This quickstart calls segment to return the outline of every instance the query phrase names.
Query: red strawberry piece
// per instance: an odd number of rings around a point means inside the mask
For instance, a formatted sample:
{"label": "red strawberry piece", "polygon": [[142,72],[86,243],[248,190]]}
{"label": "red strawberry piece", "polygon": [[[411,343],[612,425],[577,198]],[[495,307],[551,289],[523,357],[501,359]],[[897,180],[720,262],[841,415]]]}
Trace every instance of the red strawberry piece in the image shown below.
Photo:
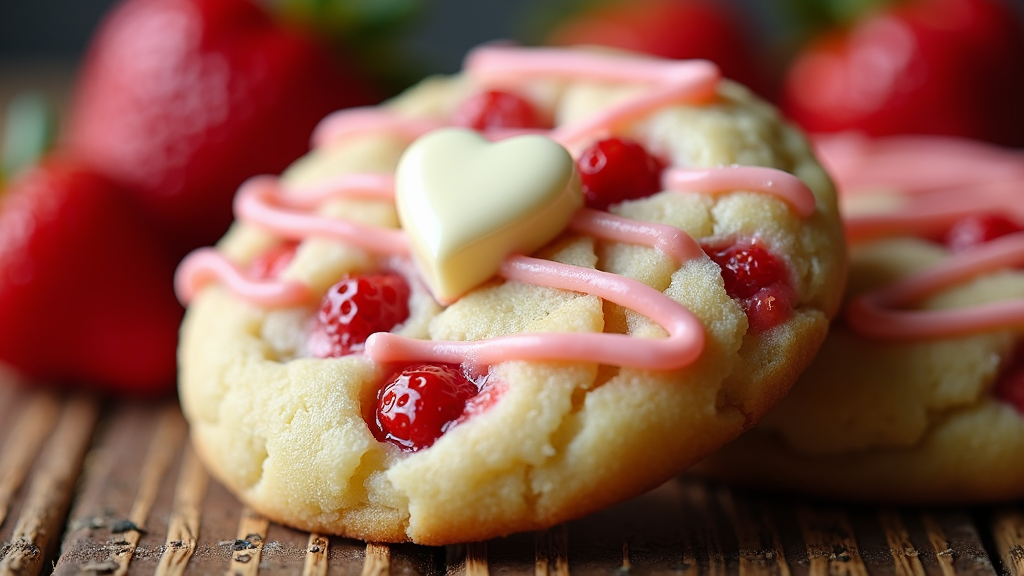
{"label": "red strawberry piece", "polygon": [[643,198],[661,190],[661,176],[664,166],[662,162],[650,154],[637,142],[624,138],[610,138],[596,142],[585,150],[577,161],[585,202],[588,207],[603,210],[614,204],[627,200]]}
{"label": "red strawberry piece", "polygon": [[998,379],[994,388],[993,392],[996,398],[1012,406],[1024,417],[1024,368],[1018,360],[1011,368]]}
{"label": "red strawberry piece", "polygon": [[732,298],[739,299],[747,315],[752,331],[764,331],[785,321],[791,315],[795,294],[789,283],[785,265],[762,245],[753,241],[743,241],[721,248],[704,246],[705,253],[720,266],[726,291]]}
{"label": "red strawberry piece", "polygon": [[986,214],[966,217],[956,222],[945,235],[944,242],[951,251],[960,251],[977,246],[1006,235],[1024,230],[1021,226],[1014,221],[1004,216],[996,214]]}
{"label": "red strawberry piece", "polygon": [[68,127],[67,145],[78,156],[131,190],[159,223],[180,254],[218,239],[232,220],[231,201],[239,185],[253,174],[278,173],[308,149],[311,132],[321,117],[341,107],[370,103],[375,92],[358,72],[331,57],[321,44],[277,25],[250,0],[128,0],[118,5],[101,26],[87,55]]}
{"label": "red strawberry piece", "polygon": [[289,241],[269,248],[251,261],[248,267],[248,275],[252,278],[258,280],[267,280],[277,278],[293,259],[299,242]]}
{"label": "red strawberry piece", "polygon": [[174,384],[177,334],[182,312],[172,290],[175,262],[152,234],[140,211],[129,203],[131,198],[104,177],[66,160],[50,159],[13,181],[0,206],[0,358],[35,380],[75,384],[84,383],[105,390],[136,393],[168,392]]}
{"label": "red strawberry piece", "polygon": [[993,395],[999,400],[1013,406],[1024,418],[1024,343],[1018,342],[1017,347],[1007,366],[1002,371],[993,388]]}
{"label": "red strawberry piece", "polygon": [[702,0],[613,0],[589,5],[597,7],[573,15],[558,25],[548,39],[551,44],[566,46],[584,44],[608,46],[674,59],[702,58],[710,60],[719,65],[725,76],[745,84],[764,96],[770,96],[763,64],[750,41],[751,35],[745,28],[742,15],[731,9],[726,2]]}
{"label": "red strawberry piece", "polygon": [[905,133],[950,135],[984,140],[1009,146],[1024,146],[1024,55],[1024,29],[1010,4],[999,0],[915,0],[896,3],[868,15],[841,31],[828,33],[811,42],[794,61],[787,74],[783,110],[809,131],[824,132],[855,130],[876,136]]}
{"label": "red strawberry piece", "polygon": [[425,364],[406,368],[391,378],[378,392],[375,414],[376,433],[379,440],[392,443],[409,451],[416,451],[430,446],[454,424],[463,413],[469,400],[478,394],[478,387],[464,375],[458,366]]}
{"label": "red strawberry piece", "polygon": [[502,91],[490,90],[473,95],[463,102],[456,111],[453,120],[454,125],[472,128],[476,130],[522,128],[544,128],[539,117],[539,113],[531,103],[518,95]]}
{"label": "red strawberry piece", "polygon": [[315,320],[309,343],[310,353],[318,357],[339,357],[361,351],[367,338],[373,333],[388,331],[408,319],[410,289],[404,278],[398,274],[387,273],[378,275],[346,277],[329,289],[323,298]]}

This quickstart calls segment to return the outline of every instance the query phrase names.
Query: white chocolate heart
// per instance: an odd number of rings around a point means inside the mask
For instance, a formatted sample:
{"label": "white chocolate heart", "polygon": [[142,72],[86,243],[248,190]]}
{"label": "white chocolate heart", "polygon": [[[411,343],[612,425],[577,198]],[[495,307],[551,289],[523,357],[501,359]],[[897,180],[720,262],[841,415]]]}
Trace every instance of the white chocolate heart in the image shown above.
{"label": "white chocolate heart", "polygon": [[504,259],[510,254],[533,252],[561,233],[583,201],[575,163],[568,151],[552,140],[538,135],[517,136],[493,144],[476,132],[464,129],[447,128],[434,131],[420,138],[409,147],[400,159],[396,174],[396,202],[400,221],[409,238],[413,257],[436,299],[442,303],[450,303],[466,292],[495,275]]}

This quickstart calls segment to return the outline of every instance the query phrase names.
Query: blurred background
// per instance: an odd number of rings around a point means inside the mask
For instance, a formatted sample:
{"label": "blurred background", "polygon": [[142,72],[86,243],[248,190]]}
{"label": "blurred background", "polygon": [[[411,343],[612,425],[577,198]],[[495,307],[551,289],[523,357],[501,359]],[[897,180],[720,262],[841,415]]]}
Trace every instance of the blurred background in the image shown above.
{"label": "blurred background", "polygon": [[[580,7],[583,3],[576,0],[426,0],[410,3],[381,0],[383,4],[417,4],[416,14],[403,31],[402,45],[427,68],[441,72],[450,72],[456,70],[463,55],[468,48],[483,41],[498,38],[528,39],[537,35],[528,29],[540,15],[557,13]],[[96,25],[115,0],[0,0],[0,56],[8,65],[13,60],[74,61],[84,49]],[[777,28],[786,24],[773,0],[716,0],[720,2],[732,3],[748,13],[756,24],[765,26],[764,32],[783,34],[791,31]],[[1024,0],[1016,0],[1018,4],[1024,5]]]}
{"label": "blurred background", "polygon": [[[532,44],[544,42],[554,29],[603,5],[630,3],[601,0],[262,0],[264,4],[307,5],[342,4],[364,28],[354,35],[351,22],[321,32],[341,38],[363,50],[362,58],[382,69],[380,59],[401,60],[401,64],[387,63],[388,68],[401,68],[400,72],[388,69],[394,90],[428,73],[451,73],[458,69],[464,53],[475,44],[496,39],[509,39]],[[62,96],[67,94],[75,71],[99,22],[117,0],[0,0],[0,108],[5,107],[13,94],[30,88]],[[711,0],[711,4],[722,6],[733,14],[759,54],[759,66],[766,68],[766,81],[776,90],[787,65],[804,44],[823,30],[856,21],[860,14],[888,5],[899,4],[901,0]],[[1007,4],[1024,27],[1024,0],[995,0]],[[383,37],[378,41],[368,41],[367,35]]]}
{"label": "blurred background", "polygon": [[[495,39],[511,39],[531,44],[544,42],[554,29],[601,6],[628,2],[609,0],[262,0],[263,4],[302,6],[334,4],[346,6],[349,22],[320,32],[351,44],[345,50],[362,49],[361,58],[379,69],[387,68],[393,91],[428,73],[449,73],[457,70],[466,51],[476,44]],[[66,96],[81,57],[104,14],[115,4],[116,0],[0,0],[0,111],[4,108],[15,93],[35,88],[59,97]],[[881,7],[900,4],[900,0],[713,0],[709,3],[727,8],[751,39],[768,84],[777,91],[787,65],[810,39],[830,28],[855,22],[859,15]],[[1024,27],[1024,0],[995,0],[1007,4]],[[353,26],[363,26],[353,35]]]}

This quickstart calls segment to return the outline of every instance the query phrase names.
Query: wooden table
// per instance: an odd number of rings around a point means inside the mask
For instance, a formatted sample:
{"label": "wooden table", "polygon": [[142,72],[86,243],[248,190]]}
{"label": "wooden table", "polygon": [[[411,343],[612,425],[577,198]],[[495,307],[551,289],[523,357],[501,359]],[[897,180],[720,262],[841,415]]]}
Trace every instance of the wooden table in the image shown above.
{"label": "wooden table", "polygon": [[647,574],[773,576],[916,576],[991,575],[1024,576],[1024,516],[1021,504],[971,508],[900,509],[859,506],[737,491],[682,476],[641,497],[583,519],[544,531],[455,546],[381,545],[297,531],[270,522],[247,509],[208,475],[189,448],[186,425],[174,400],[137,403],[27,391],[0,382],[0,575],[30,576],[43,573],[70,574],[342,574],[383,575],[592,574],[619,576]]}

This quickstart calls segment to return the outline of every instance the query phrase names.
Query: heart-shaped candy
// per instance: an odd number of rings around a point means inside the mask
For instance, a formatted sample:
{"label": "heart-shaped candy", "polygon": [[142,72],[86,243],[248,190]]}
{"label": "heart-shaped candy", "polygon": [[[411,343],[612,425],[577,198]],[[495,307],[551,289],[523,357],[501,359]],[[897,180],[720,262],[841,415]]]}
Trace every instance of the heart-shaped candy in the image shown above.
{"label": "heart-shaped candy", "polygon": [[450,303],[469,290],[492,277],[509,254],[533,252],[561,233],[583,201],[575,163],[568,151],[551,139],[537,135],[519,136],[493,143],[472,130],[448,128],[434,131],[420,138],[409,147],[400,160],[396,175],[396,201],[399,218],[409,238],[413,256],[438,302]]}

